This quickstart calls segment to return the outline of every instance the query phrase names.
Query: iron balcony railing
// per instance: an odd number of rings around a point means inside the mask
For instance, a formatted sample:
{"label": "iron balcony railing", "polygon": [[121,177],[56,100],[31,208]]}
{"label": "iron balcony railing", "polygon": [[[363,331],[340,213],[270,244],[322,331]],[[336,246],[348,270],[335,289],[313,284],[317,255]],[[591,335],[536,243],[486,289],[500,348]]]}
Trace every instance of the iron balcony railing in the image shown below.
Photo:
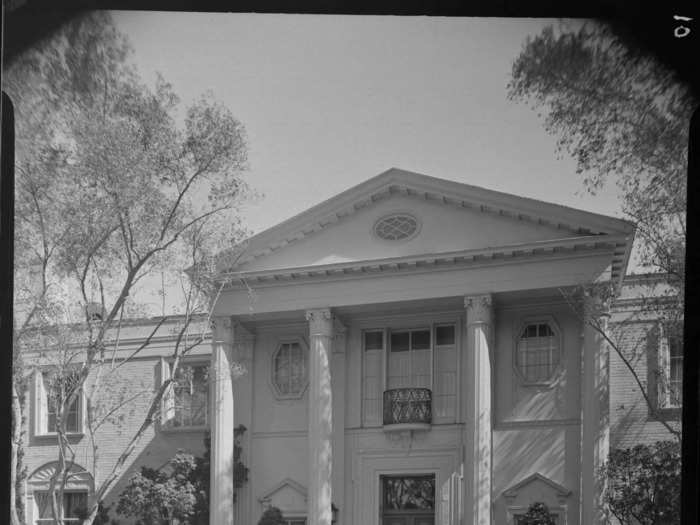
{"label": "iron balcony railing", "polygon": [[384,391],[384,400],[383,425],[408,424],[431,424],[432,418],[432,393],[430,389],[424,388],[399,388]]}

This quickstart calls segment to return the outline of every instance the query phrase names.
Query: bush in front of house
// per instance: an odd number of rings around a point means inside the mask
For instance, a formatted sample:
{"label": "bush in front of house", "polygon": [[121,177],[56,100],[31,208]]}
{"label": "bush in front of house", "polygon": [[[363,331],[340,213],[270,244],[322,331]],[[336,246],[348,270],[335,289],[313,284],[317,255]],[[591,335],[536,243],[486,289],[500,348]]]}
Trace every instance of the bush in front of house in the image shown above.
{"label": "bush in front of house", "polygon": [[286,523],[281,512],[279,508],[275,507],[268,507],[263,513],[257,525],[286,525]]}
{"label": "bush in front of house", "polygon": [[520,517],[517,522],[517,525],[556,525],[554,517],[550,512],[546,504],[540,502],[536,502],[531,504],[524,516]]}

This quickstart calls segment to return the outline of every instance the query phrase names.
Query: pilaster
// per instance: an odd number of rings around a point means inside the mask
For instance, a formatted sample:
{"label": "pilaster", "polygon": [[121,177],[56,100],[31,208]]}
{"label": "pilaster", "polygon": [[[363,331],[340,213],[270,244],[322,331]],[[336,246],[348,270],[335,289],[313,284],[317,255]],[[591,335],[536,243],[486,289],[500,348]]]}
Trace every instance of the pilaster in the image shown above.
{"label": "pilaster", "polygon": [[346,508],[344,496],[345,492],[345,405],[347,397],[346,384],[346,360],[347,328],[334,316],[333,323],[334,334],[332,348],[331,376],[332,390],[335,394],[332,399],[333,413],[333,441],[332,448],[336,453],[333,459],[332,478],[332,491],[333,503],[338,509],[338,519],[335,525],[345,525]]}
{"label": "pilaster", "polygon": [[586,292],[583,297],[581,376],[581,474],[580,494],[581,523],[609,523],[609,518],[604,501],[605,485],[605,478],[599,475],[600,469],[607,459],[609,448],[609,350],[603,334],[607,329],[608,309],[606,304],[598,295]]}

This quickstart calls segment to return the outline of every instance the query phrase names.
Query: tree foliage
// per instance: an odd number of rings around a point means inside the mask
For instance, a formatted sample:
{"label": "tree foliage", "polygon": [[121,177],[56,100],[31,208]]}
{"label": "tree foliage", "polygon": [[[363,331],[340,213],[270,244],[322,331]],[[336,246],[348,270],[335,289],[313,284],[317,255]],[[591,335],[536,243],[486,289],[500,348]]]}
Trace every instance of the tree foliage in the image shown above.
{"label": "tree foliage", "polygon": [[[634,262],[644,270],[657,273],[664,279],[649,279],[647,285],[636,285],[635,297],[638,303],[626,321],[617,324],[607,323],[608,313],[618,291],[607,284],[583,285],[583,294],[602,295],[603,315],[582,313],[582,319],[602,335],[633,376],[652,415],[656,415],[663,407],[647,380],[647,366],[657,374],[653,382],[663,389],[668,380],[665,371],[649,360],[648,347],[658,341],[658,324],[665,326],[665,336],[682,341],[684,307],[687,158],[689,121],[697,102],[689,89],[677,80],[675,74],[640,47],[605,24],[572,22],[547,27],[537,36],[527,39],[513,66],[508,91],[510,99],[529,103],[542,116],[545,129],[556,138],[559,153],[574,158],[585,189],[595,195],[614,183],[619,191],[622,214],[636,224]],[[674,421],[656,417],[670,433],[680,439],[680,428]],[[629,326],[646,326],[645,333],[639,336]]]}
{"label": "tree foliage", "polygon": [[612,451],[602,473],[607,478],[608,484],[605,499],[613,515],[620,521],[621,525],[671,525],[680,521],[681,456],[679,442],[663,441],[650,445],[639,445],[626,449],[616,449]]}
{"label": "tree foliage", "polygon": [[642,265],[667,274],[683,298],[687,153],[689,119],[697,103],[688,88],[678,82],[673,72],[636,46],[616,34],[606,25],[587,23],[578,27],[562,24],[557,28],[547,27],[537,36],[526,41],[512,68],[512,78],[508,86],[510,99],[529,102],[543,117],[546,130],[557,138],[558,150],[574,158],[586,189],[592,193],[603,191],[607,182],[613,182],[621,191],[623,212],[636,223]]}
{"label": "tree foliage", "polygon": [[[243,126],[228,109],[207,94],[184,109],[170,84],[159,76],[151,86],[143,82],[130,62],[131,50],[127,39],[116,30],[108,12],[93,12],[77,17],[8,65],[2,83],[16,107],[15,358],[16,380],[13,386],[13,463],[17,480],[21,443],[23,380],[37,363],[22,357],[40,348],[56,374],[70,380],[55,400],[59,467],[50,483],[53,516],[60,522],[64,477],[73,463],[76,453],[66,435],[67,410],[80,395],[87,396],[87,433],[92,447],[90,473],[102,481],[91,498],[89,524],[97,514],[101,500],[119,476],[147,428],[157,420],[161,398],[170,390],[171,379],[154,388],[114,396],[113,386],[125,360],[114,358],[113,347],[124,319],[156,313],[139,302],[139,287],[157,275],[169,280],[161,295],[176,293],[179,319],[174,331],[176,342],[171,356],[174,376],[182,356],[204,340],[193,323],[205,313],[220,286],[210,278],[214,254],[239,241],[244,234],[237,212],[248,191],[241,174],[247,168],[246,138]],[[111,424],[139,396],[147,400],[148,410],[116,461],[100,474],[100,441]],[[126,362],[142,351],[168,318],[163,304],[160,323]]]}

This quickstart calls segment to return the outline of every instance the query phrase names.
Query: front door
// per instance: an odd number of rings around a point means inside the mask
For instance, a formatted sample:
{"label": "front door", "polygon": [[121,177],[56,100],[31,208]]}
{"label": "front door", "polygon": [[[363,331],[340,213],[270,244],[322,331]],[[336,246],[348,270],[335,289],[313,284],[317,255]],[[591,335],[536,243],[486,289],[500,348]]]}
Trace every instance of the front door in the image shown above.
{"label": "front door", "polygon": [[382,525],[435,525],[435,475],[403,475],[401,476],[382,476]]}

